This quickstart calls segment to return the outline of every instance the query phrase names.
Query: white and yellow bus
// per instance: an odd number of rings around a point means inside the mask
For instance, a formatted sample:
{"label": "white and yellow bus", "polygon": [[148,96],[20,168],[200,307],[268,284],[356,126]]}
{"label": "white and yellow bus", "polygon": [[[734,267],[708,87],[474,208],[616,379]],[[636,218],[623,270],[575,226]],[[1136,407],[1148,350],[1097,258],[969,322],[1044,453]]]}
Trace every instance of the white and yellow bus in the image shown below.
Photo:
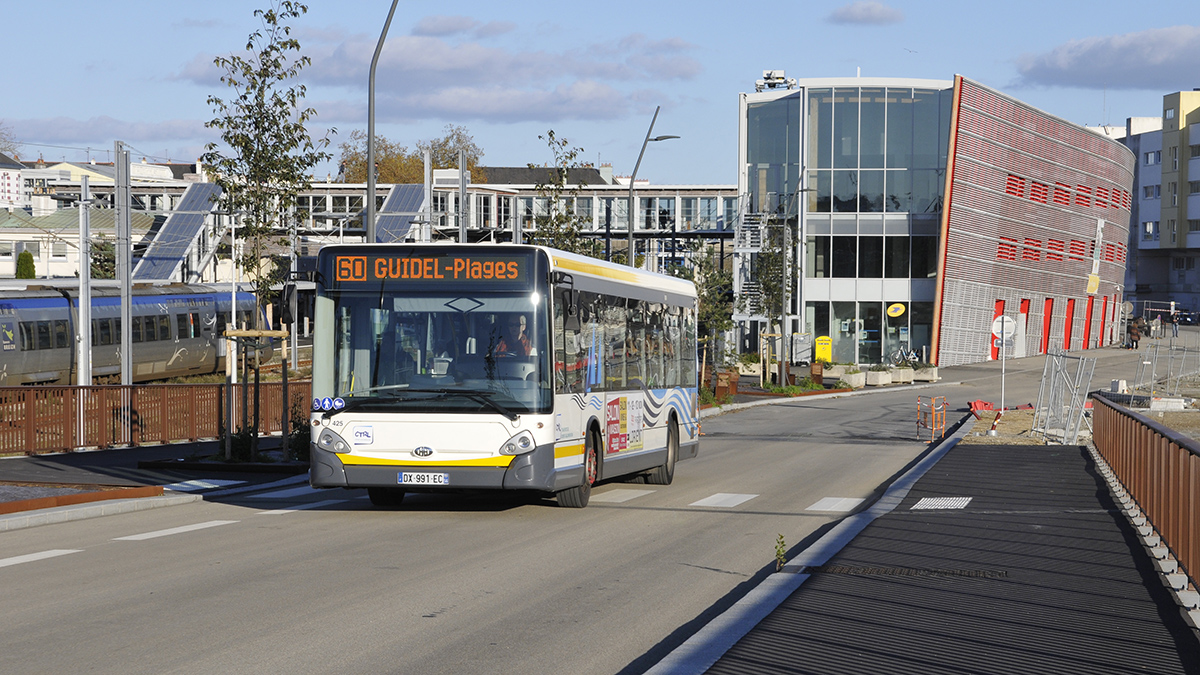
{"label": "white and yellow bus", "polygon": [[316,283],[310,483],[315,487],[366,488],[374,505],[399,505],[406,493],[489,489],[526,490],[556,495],[560,506],[585,507],[596,482],[621,476],[669,485],[678,460],[697,455],[699,440],[697,399],[696,292],[691,282],[543,247],[508,245],[335,245],[320,250]]}

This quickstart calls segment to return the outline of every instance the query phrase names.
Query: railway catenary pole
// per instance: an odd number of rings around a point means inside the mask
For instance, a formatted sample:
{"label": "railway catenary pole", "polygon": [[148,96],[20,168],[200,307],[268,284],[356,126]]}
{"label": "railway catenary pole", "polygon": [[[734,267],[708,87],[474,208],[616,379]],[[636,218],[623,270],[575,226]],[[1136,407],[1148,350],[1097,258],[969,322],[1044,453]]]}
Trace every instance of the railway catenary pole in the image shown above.
{"label": "railway catenary pole", "polygon": [[121,294],[120,319],[121,385],[126,386],[132,385],[132,262],[130,176],[129,152],[121,141],[115,141],[114,154],[114,201],[117,238],[117,263]]}
{"label": "railway catenary pole", "polygon": [[90,253],[90,215],[89,211],[90,197],[88,176],[84,174],[81,178],[79,209],[79,281],[77,343],[78,354],[76,384],[82,386],[90,386],[92,382],[91,352]]}

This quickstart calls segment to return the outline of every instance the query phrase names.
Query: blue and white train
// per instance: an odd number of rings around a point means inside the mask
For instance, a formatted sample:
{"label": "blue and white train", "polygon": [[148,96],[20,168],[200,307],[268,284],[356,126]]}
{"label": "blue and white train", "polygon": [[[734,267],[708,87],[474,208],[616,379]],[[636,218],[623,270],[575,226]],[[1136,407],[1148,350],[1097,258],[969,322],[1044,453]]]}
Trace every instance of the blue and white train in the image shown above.
{"label": "blue and white train", "polygon": [[[184,375],[223,372],[226,341],[220,338],[230,320],[231,290],[201,285],[136,285],[132,290],[132,380],[140,382]],[[0,291],[0,386],[70,384],[78,383],[79,288],[50,283]],[[91,356],[93,380],[120,375],[121,318],[120,290],[114,286],[93,287],[91,296]],[[256,306],[254,294],[238,292],[236,325],[251,325]]]}

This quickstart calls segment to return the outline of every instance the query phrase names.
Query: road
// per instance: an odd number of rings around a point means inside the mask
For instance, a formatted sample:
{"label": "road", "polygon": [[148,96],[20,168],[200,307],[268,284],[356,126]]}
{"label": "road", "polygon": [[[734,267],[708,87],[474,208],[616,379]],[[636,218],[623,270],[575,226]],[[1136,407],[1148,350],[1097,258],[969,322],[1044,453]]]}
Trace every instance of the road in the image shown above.
{"label": "road", "polygon": [[[597,488],[587,509],[558,509],[552,502],[504,497],[412,495],[398,511],[374,509],[360,491],[312,491],[304,487],[266,489],[162,509],[8,532],[0,536],[0,668],[1,672],[277,672],[300,673],[346,672],[637,673],[645,670],[774,570],[776,539],[783,535],[789,558],[850,510],[865,503],[927,448],[914,439],[916,394],[949,395],[954,408],[976,397],[995,397],[998,366],[962,369],[975,383],[823,400],[797,399],[706,419],[700,457],[679,464],[673,486],[610,483]],[[1009,363],[1009,402],[1036,400],[1040,362]]]}

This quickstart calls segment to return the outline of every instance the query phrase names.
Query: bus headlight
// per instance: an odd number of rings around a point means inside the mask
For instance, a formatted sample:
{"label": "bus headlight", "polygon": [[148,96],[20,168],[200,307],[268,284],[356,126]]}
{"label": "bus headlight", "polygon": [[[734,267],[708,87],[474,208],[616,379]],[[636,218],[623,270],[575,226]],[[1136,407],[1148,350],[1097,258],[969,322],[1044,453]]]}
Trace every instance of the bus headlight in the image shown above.
{"label": "bus headlight", "polygon": [[511,438],[502,445],[499,452],[504,455],[517,455],[526,453],[532,451],[536,445],[535,441],[531,433],[527,431],[522,432]]}
{"label": "bus headlight", "polygon": [[318,438],[318,444],[320,448],[340,454],[348,452],[349,445],[335,433],[328,429],[322,432]]}

